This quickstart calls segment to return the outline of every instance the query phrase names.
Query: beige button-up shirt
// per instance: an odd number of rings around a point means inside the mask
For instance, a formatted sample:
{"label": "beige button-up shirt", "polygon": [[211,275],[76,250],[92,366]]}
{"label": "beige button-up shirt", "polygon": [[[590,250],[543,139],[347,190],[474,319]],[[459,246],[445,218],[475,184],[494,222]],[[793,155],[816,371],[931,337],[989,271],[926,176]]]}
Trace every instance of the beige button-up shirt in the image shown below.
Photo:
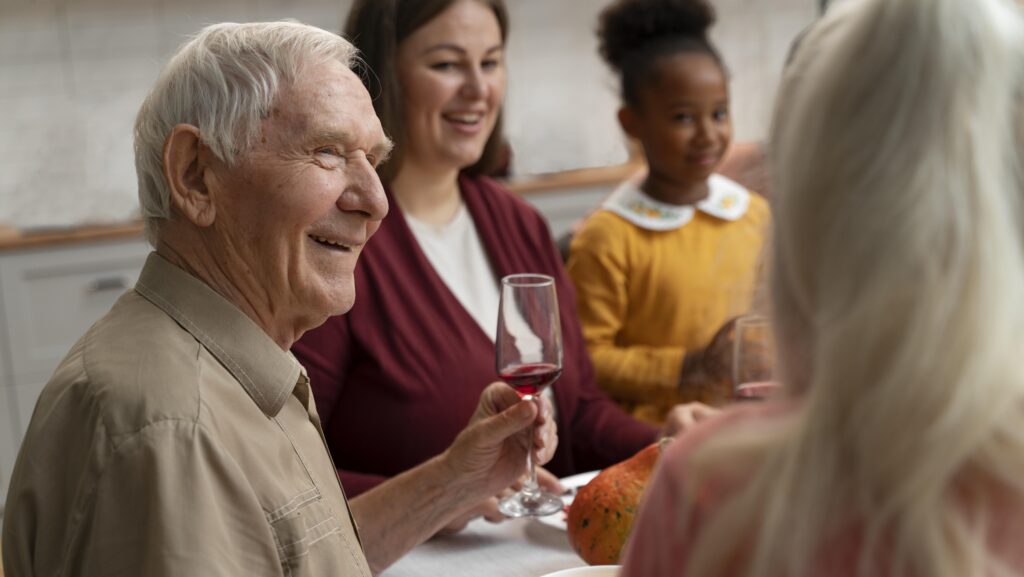
{"label": "beige button-up shirt", "polygon": [[311,576],[370,576],[368,567],[343,493],[324,441],[304,371],[291,354],[281,349],[254,322],[203,283],[154,254],[149,257],[136,286],[81,338],[58,368],[38,401],[11,479],[3,528],[4,568],[8,577],[65,576],[197,577],[258,575]]}

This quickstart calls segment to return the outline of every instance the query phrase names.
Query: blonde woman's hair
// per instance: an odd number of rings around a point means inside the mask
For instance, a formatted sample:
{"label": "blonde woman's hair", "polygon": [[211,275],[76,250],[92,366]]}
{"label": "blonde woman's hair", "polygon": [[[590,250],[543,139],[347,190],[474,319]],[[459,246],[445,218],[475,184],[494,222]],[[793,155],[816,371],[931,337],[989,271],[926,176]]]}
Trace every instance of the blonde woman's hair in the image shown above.
{"label": "blonde woman's hair", "polygon": [[1024,337],[1024,251],[1022,247],[1022,75],[1024,71],[1024,28],[1020,7],[1011,0],[852,0],[839,5],[805,37],[784,77],[772,138],[777,192],[772,263],[773,306],[782,348],[782,376],[802,400],[795,414],[767,432],[724,432],[693,456],[687,491],[741,462],[750,468],[742,488],[717,511],[695,543],[686,575],[714,576],[741,563],[741,574],[758,577],[821,575],[824,552],[855,552],[859,576],[966,577],[1019,574],[990,552],[994,518],[1024,515],[1024,387],[1021,368]]}
{"label": "blonde woman's hair", "polygon": [[220,159],[230,164],[249,149],[279,92],[293,83],[304,67],[335,60],[350,68],[356,56],[356,50],[351,43],[336,34],[312,26],[290,21],[239,24],[226,23],[207,26],[181,48],[163,70],[138,113],[135,126],[135,158],[140,200],[147,240],[155,246],[160,222],[170,216],[170,192],[163,171],[163,147],[174,126],[178,124],[190,124],[199,128],[202,140]]}

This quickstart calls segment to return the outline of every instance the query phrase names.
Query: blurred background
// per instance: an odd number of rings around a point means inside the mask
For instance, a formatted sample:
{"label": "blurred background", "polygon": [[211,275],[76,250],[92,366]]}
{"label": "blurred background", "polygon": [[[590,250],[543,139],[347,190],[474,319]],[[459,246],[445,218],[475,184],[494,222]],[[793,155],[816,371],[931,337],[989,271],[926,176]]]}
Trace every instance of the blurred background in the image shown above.
{"label": "blurred background", "polygon": [[[163,63],[179,44],[205,24],[223,21],[250,21],[289,18],[339,31],[350,2],[346,0],[0,0],[0,224],[21,230],[122,222],[137,216],[136,188],[131,146],[131,127],[138,107]],[[618,104],[615,81],[596,54],[595,24],[604,0],[508,0],[512,25],[508,53],[510,75],[506,129],[513,151],[515,176],[620,164],[629,156],[614,115]],[[819,12],[821,0],[713,0],[720,17],[712,32],[732,73],[733,111],[737,141],[757,140],[765,136],[781,67],[791,41]]]}

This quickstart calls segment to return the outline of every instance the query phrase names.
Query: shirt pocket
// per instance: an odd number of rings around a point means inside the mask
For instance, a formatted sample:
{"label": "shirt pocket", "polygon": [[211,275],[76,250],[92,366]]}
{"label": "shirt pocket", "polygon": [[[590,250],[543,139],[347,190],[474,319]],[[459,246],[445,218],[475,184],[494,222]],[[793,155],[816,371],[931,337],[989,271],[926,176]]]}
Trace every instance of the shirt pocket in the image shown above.
{"label": "shirt pocket", "polygon": [[347,574],[350,570],[359,566],[360,555],[356,555],[349,540],[344,538],[342,523],[330,508],[326,506],[320,493],[315,487],[297,494],[284,505],[266,514],[273,533],[284,576],[291,577],[311,575]]}

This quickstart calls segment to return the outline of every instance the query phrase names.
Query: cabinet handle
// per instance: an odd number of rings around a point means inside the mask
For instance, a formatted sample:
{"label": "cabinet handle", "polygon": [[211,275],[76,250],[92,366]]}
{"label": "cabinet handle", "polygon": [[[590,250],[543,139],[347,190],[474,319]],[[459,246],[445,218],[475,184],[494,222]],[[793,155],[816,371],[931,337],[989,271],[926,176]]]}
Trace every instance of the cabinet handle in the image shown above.
{"label": "cabinet handle", "polygon": [[129,281],[126,277],[120,276],[104,277],[96,279],[90,282],[86,290],[87,294],[96,294],[102,292],[114,290],[124,290],[128,288]]}

